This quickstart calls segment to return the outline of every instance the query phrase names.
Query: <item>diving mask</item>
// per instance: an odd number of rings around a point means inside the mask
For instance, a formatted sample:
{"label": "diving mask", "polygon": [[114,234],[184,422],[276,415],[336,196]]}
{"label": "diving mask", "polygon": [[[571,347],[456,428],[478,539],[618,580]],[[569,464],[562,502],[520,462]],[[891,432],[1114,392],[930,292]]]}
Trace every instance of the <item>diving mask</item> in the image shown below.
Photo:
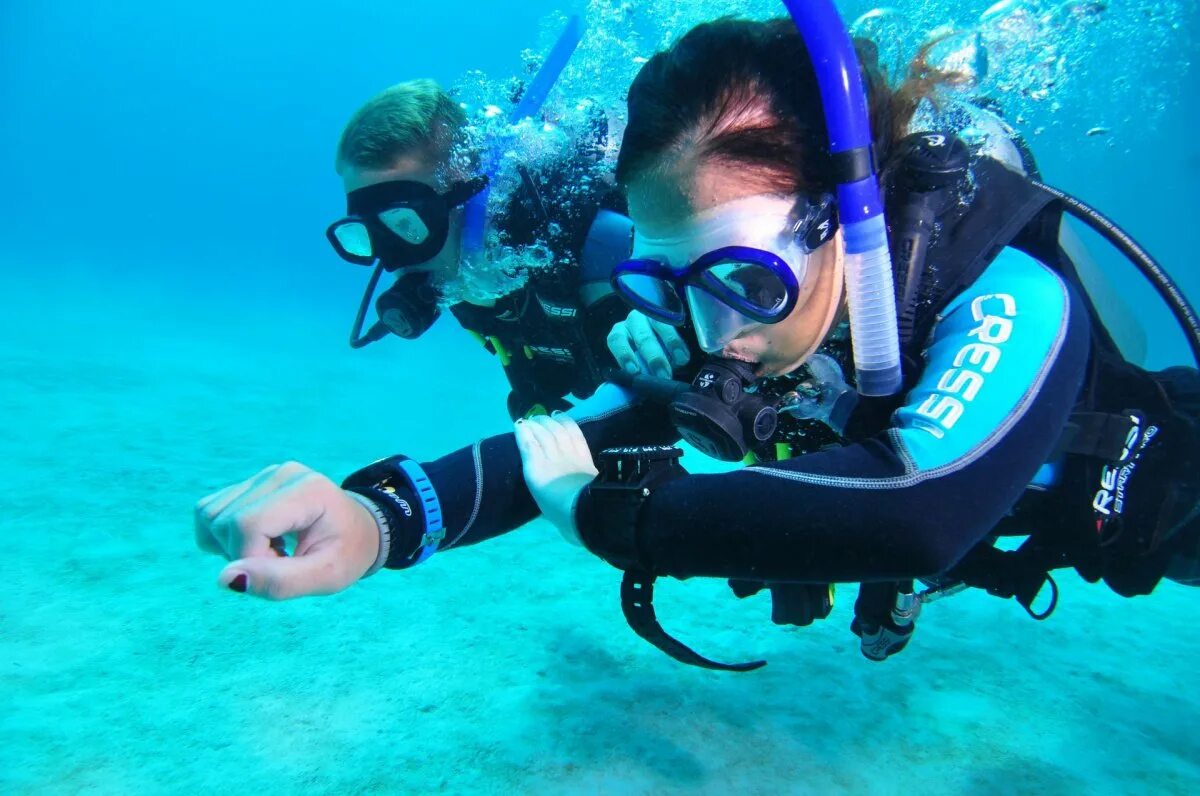
{"label": "diving mask", "polygon": [[651,238],[636,232],[632,258],[614,267],[612,278],[614,289],[628,304],[652,318],[679,327],[691,319],[701,348],[712,354],[755,325],[778,323],[809,298],[814,286],[810,265],[811,253],[833,237],[837,227],[831,196],[812,200],[802,196],[756,195],[720,205],[694,217],[685,233],[671,238]]}
{"label": "diving mask", "polygon": [[341,258],[354,264],[369,265],[377,260],[388,271],[417,266],[433,260],[445,246],[449,233],[450,212],[481,192],[488,184],[487,177],[478,177],[469,181],[453,183],[446,192],[440,193],[425,183],[408,180],[393,180],[359,188],[347,194],[347,216],[331,224],[326,233],[328,240]]}

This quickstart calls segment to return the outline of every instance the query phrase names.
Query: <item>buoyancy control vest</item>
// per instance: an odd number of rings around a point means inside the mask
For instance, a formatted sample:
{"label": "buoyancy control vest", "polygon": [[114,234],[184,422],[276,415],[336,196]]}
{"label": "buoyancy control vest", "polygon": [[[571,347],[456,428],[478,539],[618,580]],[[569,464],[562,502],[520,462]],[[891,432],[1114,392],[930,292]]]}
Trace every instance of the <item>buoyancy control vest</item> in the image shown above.
{"label": "buoyancy control vest", "polygon": [[[1059,240],[1065,212],[1081,218],[1125,252],[1155,283],[1188,336],[1195,355],[1200,347],[1200,328],[1190,306],[1158,266],[1122,232],[1082,203],[985,157],[962,169],[965,146],[950,133],[930,132],[906,138],[887,174],[890,207],[898,208],[891,231],[906,382],[911,385],[922,375],[921,349],[944,307],[977,280],[1004,248],[1012,246],[1047,264],[1077,289],[1089,313],[1093,339],[1088,373],[1075,410],[1058,446],[1059,483],[1050,492],[1029,491],[990,538],[932,584],[934,592],[962,583],[1002,597],[1013,597],[1036,618],[1048,617],[1058,598],[1050,571],[1073,566],[1089,582],[1101,580],[1124,597],[1150,593],[1167,571],[1173,558],[1195,547],[1200,533],[1200,461],[1200,373],[1194,367],[1175,367],[1154,373],[1124,359]],[[865,400],[851,430],[863,437],[884,428],[898,401]],[[1035,614],[1032,603],[1047,582],[1054,588],[1049,609]],[[994,545],[1000,535],[1029,536],[1016,551],[1002,551]],[[911,175],[933,174],[932,184]],[[905,593],[908,584],[897,584],[893,593]]]}

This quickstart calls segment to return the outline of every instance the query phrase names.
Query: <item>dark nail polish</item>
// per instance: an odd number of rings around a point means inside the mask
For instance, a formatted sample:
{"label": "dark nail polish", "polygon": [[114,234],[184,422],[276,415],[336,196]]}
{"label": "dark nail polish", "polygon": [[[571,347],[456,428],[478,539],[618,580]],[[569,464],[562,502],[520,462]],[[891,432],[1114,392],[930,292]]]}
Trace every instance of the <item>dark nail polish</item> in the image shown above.
{"label": "dark nail polish", "polygon": [[246,593],[248,582],[247,574],[238,574],[228,585],[229,588],[234,591],[240,593]]}

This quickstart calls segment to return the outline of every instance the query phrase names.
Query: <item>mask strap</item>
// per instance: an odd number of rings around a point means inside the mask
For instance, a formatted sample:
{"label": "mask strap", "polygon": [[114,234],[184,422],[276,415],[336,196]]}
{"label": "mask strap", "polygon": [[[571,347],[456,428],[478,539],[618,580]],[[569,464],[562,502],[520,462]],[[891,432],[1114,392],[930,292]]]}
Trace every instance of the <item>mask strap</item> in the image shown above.
{"label": "mask strap", "polygon": [[354,349],[360,349],[387,336],[389,331],[386,325],[381,321],[377,321],[365,335],[361,334],[366,314],[377,287],[383,271],[383,265],[380,261],[376,266],[369,281],[360,304],[350,337],[350,346]]}
{"label": "mask strap", "polygon": [[[834,255],[834,261],[832,265],[835,293],[831,300],[820,331],[809,350],[805,352],[794,364],[787,368],[785,372],[791,372],[810,359],[823,345],[840,313],[845,296],[844,269],[844,252],[840,234],[835,234],[834,239],[835,246]],[[798,302],[797,307],[802,306]]]}

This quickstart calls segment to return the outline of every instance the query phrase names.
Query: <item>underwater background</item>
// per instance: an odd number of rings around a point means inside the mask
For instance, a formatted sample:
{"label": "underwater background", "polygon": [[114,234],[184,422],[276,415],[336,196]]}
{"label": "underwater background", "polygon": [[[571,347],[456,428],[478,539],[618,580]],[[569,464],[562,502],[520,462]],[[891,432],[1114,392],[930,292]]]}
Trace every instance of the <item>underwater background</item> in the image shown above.
{"label": "underwater background", "polygon": [[[1196,630],[1200,593],[1166,582],[1151,596],[1127,600],[1063,573],[1061,603],[1051,620],[1036,624],[1014,603],[971,592],[928,607],[907,651],[881,666],[864,660],[848,628],[855,589],[842,586],[831,618],[794,632],[771,625],[766,595],[738,602],[719,581],[661,582],[657,609],[666,627],[713,658],[768,658],[768,668],[735,676],[682,667],[642,642],[624,625],[617,598],[618,574],[541,523],[404,573],[384,573],[333,597],[273,605],[216,588],[221,562],[194,548],[191,511],[196,499],[268,465],[293,458],[336,478],[392,452],[429,459],[508,427],[503,374],[495,361],[448,320],[417,342],[392,340],[355,353],[344,342],[368,272],[336,259],[322,232],[345,208],[332,157],[343,122],[366,98],[395,81],[428,76],[482,101],[548,48],[566,12],[583,9],[590,31],[550,105],[597,101],[616,115],[637,64],[696,22],[726,13],[777,14],[782,3],[554,2],[332,3],[7,0],[0,12],[0,793],[740,793],[1200,793]],[[1195,1],[1006,2],[991,16],[989,88],[1033,147],[1047,181],[1104,210],[1156,255],[1194,300],[1200,302],[1199,16]],[[1149,334],[1149,365],[1186,362],[1186,351],[1164,307],[1121,259],[1093,250]],[[939,26],[976,27],[990,2],[894,2],[922,37]],[[839,3],[848,21],[870,10],[869,2]],[[1054,12],[1054,26],[1025,25]],[[917,41],[884,29],[886,41]]]}

